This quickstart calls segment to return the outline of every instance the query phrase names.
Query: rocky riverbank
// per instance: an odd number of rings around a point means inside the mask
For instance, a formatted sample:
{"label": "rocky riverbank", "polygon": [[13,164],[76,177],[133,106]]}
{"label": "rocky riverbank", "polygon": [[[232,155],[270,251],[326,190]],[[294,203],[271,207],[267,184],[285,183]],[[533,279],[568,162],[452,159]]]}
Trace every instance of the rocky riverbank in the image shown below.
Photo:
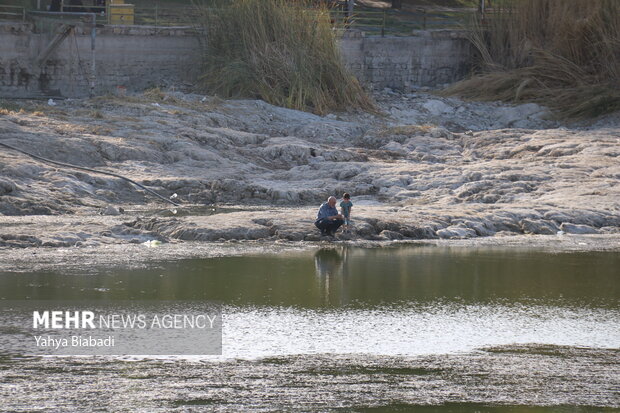
{"label": "rocky riverbank", "polygon": [[516,234],[527,245],[529,235],[548,235],[552,238],[591,235],[598,248],[620,248],[620,119],[615,115],[590,124],[560,125],[541,107],[531,104],[513,107],[494,103],[468,103],[421,93],[399,94],[387,90],[375,96],[382,115],[361,113],[331,114],[324,117],[271,106],[261,101],[233,100],[154,90],[138,96],[59,101],[53,106],[36,102],[8,102],[7,109],[0,109],[0,142],[46,158],[124,175],[182,204],[174,208],[119,178],[52,165],[0,147],[0,245],[5,253],[15,248],[83,248],[158,242],[177,244],[192,241],[323,241],[312,224],[319,204],[330,195],[352,194],[354,225],[336,239],[352,242],[402,240],[492,240],[492,244],[509,244]]}

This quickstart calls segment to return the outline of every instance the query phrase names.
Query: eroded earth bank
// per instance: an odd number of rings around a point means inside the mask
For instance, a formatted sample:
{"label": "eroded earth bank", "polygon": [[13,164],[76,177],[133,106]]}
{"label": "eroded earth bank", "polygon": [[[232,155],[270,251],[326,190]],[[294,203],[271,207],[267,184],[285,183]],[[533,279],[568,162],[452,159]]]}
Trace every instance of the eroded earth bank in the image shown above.
{"label": "eroded earth bank", "polygon": [[233,100],[154,90],[141,95],[47,102],[24,101],[10,102],[0,112],[0,142],[54,160],[124,175],[181,204],[176,208],[118,178],[49,164],[0,146],[0,248],[8,261],[20,247],[42,251],[57,247],[89,251],[116,246],[112,251],[151,241],[188,246],[193,241],[325,241],[312,225],[319,205],[330,195],[352,194],[354,224],[347,234],[337,234],[336,241],[449,240],[497,244],[554,242],[590,245],[587,249],[620,249],[620,120],[616,115],[588,123],[560,124],[538,105],[510,106],[492,103],[473,103],[421,93],[399,94],[387,90],[375,96],[381,114],[330,114],[324,117],[272,106],[261,101]]}

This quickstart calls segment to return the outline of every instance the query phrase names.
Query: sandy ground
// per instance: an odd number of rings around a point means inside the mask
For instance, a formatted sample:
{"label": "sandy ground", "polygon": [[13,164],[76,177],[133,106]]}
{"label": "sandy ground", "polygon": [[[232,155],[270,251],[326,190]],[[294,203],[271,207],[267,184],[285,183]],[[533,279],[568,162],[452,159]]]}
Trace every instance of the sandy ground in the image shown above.
{"label": "sandy ground", "polygon": [[563,249],[620,249],[620,117],[612,116],[588,123],[559,124],[541,106],[466,102],[421,93],[399,94],[386,90],[375,96],[382,115],[343,113],[321,116],[272,106],[261,101],[233,100],[174,92],[151,92],[146,95],[59,101],[53,106],[38,102],[10,102],[12,110],[0,109],[0,141],[46,158],[124,175],[182,204],[176,208],[118,178],[51,165],[0,146],[0,256],[5,266],[53,251],[86,256],[118,246],[121,251],[145,251],[145,242],[157,241],[182,257],[221,244],[236,243],[235,251],[261,244],[261,249],[287,243],[290,248],[334,241],[320,237],[313,224],[318,206],[330,195],[353,194],[353,224],[348,232],[338,234],[335,241],[356,243],[421,240],[466,245],[538,245]]}

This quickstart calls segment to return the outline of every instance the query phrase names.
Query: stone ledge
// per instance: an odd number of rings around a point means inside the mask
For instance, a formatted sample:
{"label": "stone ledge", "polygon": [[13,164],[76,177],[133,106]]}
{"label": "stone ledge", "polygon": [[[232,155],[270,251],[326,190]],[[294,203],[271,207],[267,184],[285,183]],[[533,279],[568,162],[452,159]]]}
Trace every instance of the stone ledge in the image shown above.
{"label": "stone ledge", "polygon": [[32,24],[28,22],[20,22],[4,21],[0,21],[0,33],[28,33],[32,32]]}

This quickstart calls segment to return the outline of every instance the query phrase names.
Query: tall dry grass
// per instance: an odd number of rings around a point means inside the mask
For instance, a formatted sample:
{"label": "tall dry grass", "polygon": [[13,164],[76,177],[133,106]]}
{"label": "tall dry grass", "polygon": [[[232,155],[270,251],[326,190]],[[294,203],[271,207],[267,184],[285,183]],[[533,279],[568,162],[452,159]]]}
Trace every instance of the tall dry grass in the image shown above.
{"label": "tall dry grass", "polygon": [[346,70],[340,56],[328,10],[323,6],[316,6],[308,1],[264,0],[213,0],[197,3],[197,20],[205,35],[204,44],[204,69],[201,80],[208,91],[223,97],[243,97],[258,98],[279,106],[315,112],[321,114],[331,110],[346,110],[353,109],[374,110],[373,103],[353,75]]}
{"label": "tall dry grass", "polygon": [[487,17],[485,25],[475,18],[469,37],[480,55],[479,74],[448,89],[444,93],[478,99],[501,99],[507,101],[528,101],[542,103],[556,110],[561,117],[590,117],[620,110],[620,0],[495,0],[495,13]]}

